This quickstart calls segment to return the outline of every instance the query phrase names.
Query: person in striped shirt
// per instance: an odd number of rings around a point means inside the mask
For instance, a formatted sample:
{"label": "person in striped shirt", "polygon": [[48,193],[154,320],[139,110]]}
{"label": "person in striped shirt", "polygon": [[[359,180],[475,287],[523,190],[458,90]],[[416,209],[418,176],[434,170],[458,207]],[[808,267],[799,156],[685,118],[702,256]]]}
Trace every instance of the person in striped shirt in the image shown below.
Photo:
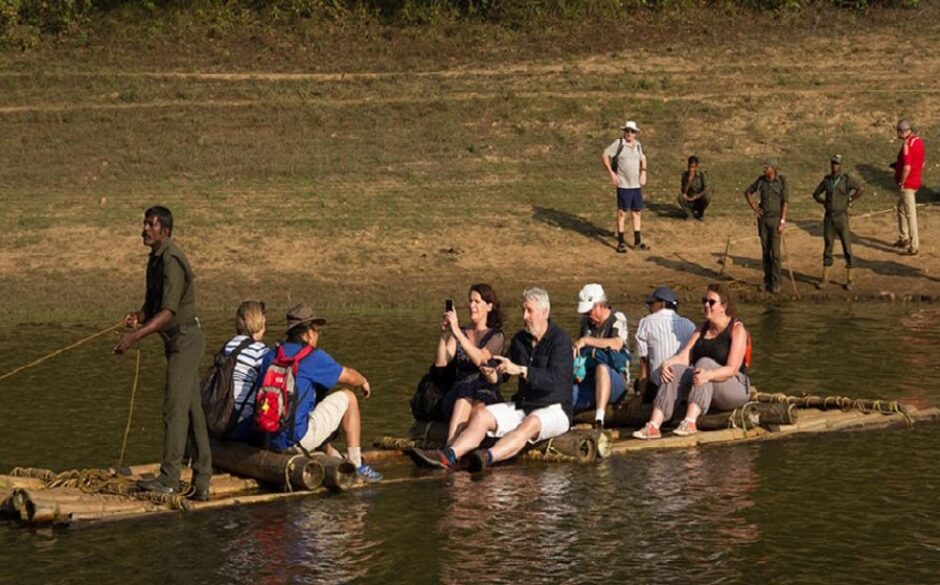
{"label": "person in striped shirt", "polygon": [[675,355],[686,343],[696,329],[695,323],[677,313],[678,297],[670,287],[660,286],[646,300],[650,314],[640,320],[635,334],[636,350],[639,360],[639,370],[637,382],[637,393],[642,396],[645,403],[651,403],[661,382],[661,365],[663,361]]}
{"label": "person in striped shirt", "polygon": [[254,402],[254,394],[252,390],[257,380],[262,362],[269,349],[262,341],[266,331],[266,312],[264,303],[260,301],[248,300],[241,303],[236,313],[236,335],[225,344],[224,352],[227,357],[247,342],[237,356],[233,376],[234,405],[237,420],[233,435],[234,439],[251,430]]}

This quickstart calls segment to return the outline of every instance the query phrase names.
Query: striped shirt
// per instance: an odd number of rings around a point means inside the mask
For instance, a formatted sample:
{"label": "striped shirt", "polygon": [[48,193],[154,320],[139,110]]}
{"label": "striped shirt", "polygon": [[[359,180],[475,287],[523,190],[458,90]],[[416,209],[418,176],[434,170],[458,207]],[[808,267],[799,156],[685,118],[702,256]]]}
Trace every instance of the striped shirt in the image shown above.
{"label": "striped shirt", "polygon": [[679,315],[671,309],[664,308],[641,319],[635,335],[637,355],[642,358],[647,358],[650,382],[660,385],[660,367],[663,361],[677,354],[686,343],[697,328],[691,321]]}
{"label": "striped shirt", "polygon": [[[262,360],[269,349],[264,343],[256,341],[250,344],[238,355],[233,374],[234,400],[235,412],[240,412],[239,422],[253,416],[253,396],[251,391],[258,377]],[[246,339],[247,335],[237,335],[226,343],[224,350],[225,355],[231,355],[241,342]]]}

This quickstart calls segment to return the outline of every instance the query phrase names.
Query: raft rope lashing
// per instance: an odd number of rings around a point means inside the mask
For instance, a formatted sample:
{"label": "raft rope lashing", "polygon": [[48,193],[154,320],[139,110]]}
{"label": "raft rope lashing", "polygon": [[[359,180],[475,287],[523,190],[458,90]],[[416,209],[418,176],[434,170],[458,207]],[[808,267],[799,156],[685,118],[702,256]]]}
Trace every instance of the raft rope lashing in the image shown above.
{"label": "raft rope lashing", "polygon": [[790,404],[802,408],[819,408],[823,410],[838,408],[845,412],[856,410],[864,414],[878,413],[884,415],[890,415],[897,414],[901,415],[909,427],[913,427],[913,420],[899,401],[891,401],[854,398],[843,396],[822,396],[809,395],[793,396],[780,393],[758,393],[753,394],[753,398],[759,402]]}
{"label": "raft rope lashing", "polygon": [[169,506],[174,509],[189,511],[192,504],[186,497],[194,493],[194,487],[188,482],[180,482],[180,491],[175,494],[161,494],[141,491],[133,478],[117,476],[112,470],[100,469],[69,470],[57,473],[47,469],[17,467],[10,472],[10,476],[40,479],[47,489],[65,487],[77,488],[88,494],[100,494],[122,496]]}
{"label": "raft rope lashing", "polygon": [[301,453],[292,456],[288,461],[285,466],[284,475],[284,481],[285,491],[292,493],[294,490],[290,480],[290,475],[293,469],[295,464],[295,460],[305,458],[306,454]]}
{"label": "raft rope lashing", "polygon": [[80,346],[85,343],[123,326],[123,321],[86,337],[65,347],[53,351],[33,361],[18,367],[0,376],[1,381],[22,371],[35,366],[55,356]]}
{"label": "raft rope lashing", "polygon": [[136,353],[134,378],[133,380],[127,421],[124,432],[119,458],[118,467],[123,465],[125,452],[131,426],[135,403],[136,392],[138,388],[141,356],[141,352],[137,348]]}

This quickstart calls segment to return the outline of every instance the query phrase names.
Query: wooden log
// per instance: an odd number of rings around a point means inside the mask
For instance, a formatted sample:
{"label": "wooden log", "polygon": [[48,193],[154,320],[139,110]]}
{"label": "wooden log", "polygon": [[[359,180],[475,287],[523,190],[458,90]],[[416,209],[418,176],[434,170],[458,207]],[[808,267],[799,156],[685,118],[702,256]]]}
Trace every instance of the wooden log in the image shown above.
{"label": "wooden log", "polygon": [[[637,397],[632,398],[616,405],[609,405],[605,412],[605,426],[612,428],[642,428],[650,418],[653,409],[652,404],[643,404],[641,398]],[[594,420],[594,410],[574,414],[574,420],[576,424],[591,424]]]}
{"label": "wooden log", "polygon": [[604,442],[604,452],[609,454],[610,444],[609,436],[603,430],[572,430],[558,437],[544,441],[539,442],[526,452],[526,456],[531,459],[548,460],[571,460],[581,463],[592,463],[596,461],[599,455],[598,450],[598,442]]}
{"label": "wooden log", "polygon": [[217,467],[239,475],[253,478],[270,484],[295,490],[314,490],[324,482],[325,471],[322,463],[302,455],[269,451],[241,443],[222,441],[211,441],[213,464]]}
{"label": "wooden log", "polygon": [[324,476],[323,485],[334,491],[345,491],[351,488],[357,483],[358,479],[355,466],[350,462],[339,457],[329,456],[324,453],[319,452],[315,452],[310,454],[314,461],[318,462],[324,470]]}
{"label": "wooden log", "polygon": [[46,486],[43,480],[36,478],[11,476],[9,475],[0,475],[0,489],[9,489],[11,490],[15,488],[36,489],[42,489]]}

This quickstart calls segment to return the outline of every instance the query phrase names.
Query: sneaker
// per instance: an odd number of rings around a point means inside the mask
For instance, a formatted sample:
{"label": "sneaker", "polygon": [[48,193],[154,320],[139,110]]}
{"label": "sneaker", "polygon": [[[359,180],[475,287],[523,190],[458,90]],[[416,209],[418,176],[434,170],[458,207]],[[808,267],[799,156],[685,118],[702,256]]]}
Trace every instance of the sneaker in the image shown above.
{"label": "sneaker", "polygon": [[918,255],[919,251],[910,247],[906,250],[905,255],[910,256],[914,256]]}
{"label": "sneaker", "polygon": [[646,423],[646,425],[641,429],[632,433],[632,436],[637,439],[644,440],[658,439],[662,437],[661,431],[650,423]]}
{"label": "sneaker", "polygon": [[692,435],[698,432],[695,422],[691,422],[684,420],[673,430],[673,434],[679,436],[687,436]]}
{"label": "sneaker", "polygon": [[476,473],[486,470],[490,465],[489,458],[486,450],[482,449],[477,449],[470,453],[467,470],[472,473]]}
{"label": "sneaker", "polygon": [[383,479],[383,474],[375,470],[367,464],[364,463],[356,469],[357,476],[368,482],[377,482]]}
{"label": "sneaker", "polygon": [[627,252],[627,248],[625,242],[621,241],[619,241],[616,249],[617,253],[625,253]]}
{"label": "sneaker", "polygon": [[158,479],[142,479],[137,482],[138,489],[142,491],[155,493],[161,495],[175,495],[179,493],[179,490],[168,486],[163,483]]}
{"label": "sneaker", "polygon": [[633,247],[636,249],[646,251],[650,249],[650,248],[646,243],[642,242],[640,242]]}
{"label": "sneaker", "polygon": [[910,241],[902,238],[899,238],[893,245],[893,247],[900,248],[905,249],[903,248],[908,248],[910,245]]}
{"label": "sneaker", "polygon": [[418,467],[444,469],[451,470],[455,467],[441,450],[437,450],[414,448],[408,451],[408,454]]}

